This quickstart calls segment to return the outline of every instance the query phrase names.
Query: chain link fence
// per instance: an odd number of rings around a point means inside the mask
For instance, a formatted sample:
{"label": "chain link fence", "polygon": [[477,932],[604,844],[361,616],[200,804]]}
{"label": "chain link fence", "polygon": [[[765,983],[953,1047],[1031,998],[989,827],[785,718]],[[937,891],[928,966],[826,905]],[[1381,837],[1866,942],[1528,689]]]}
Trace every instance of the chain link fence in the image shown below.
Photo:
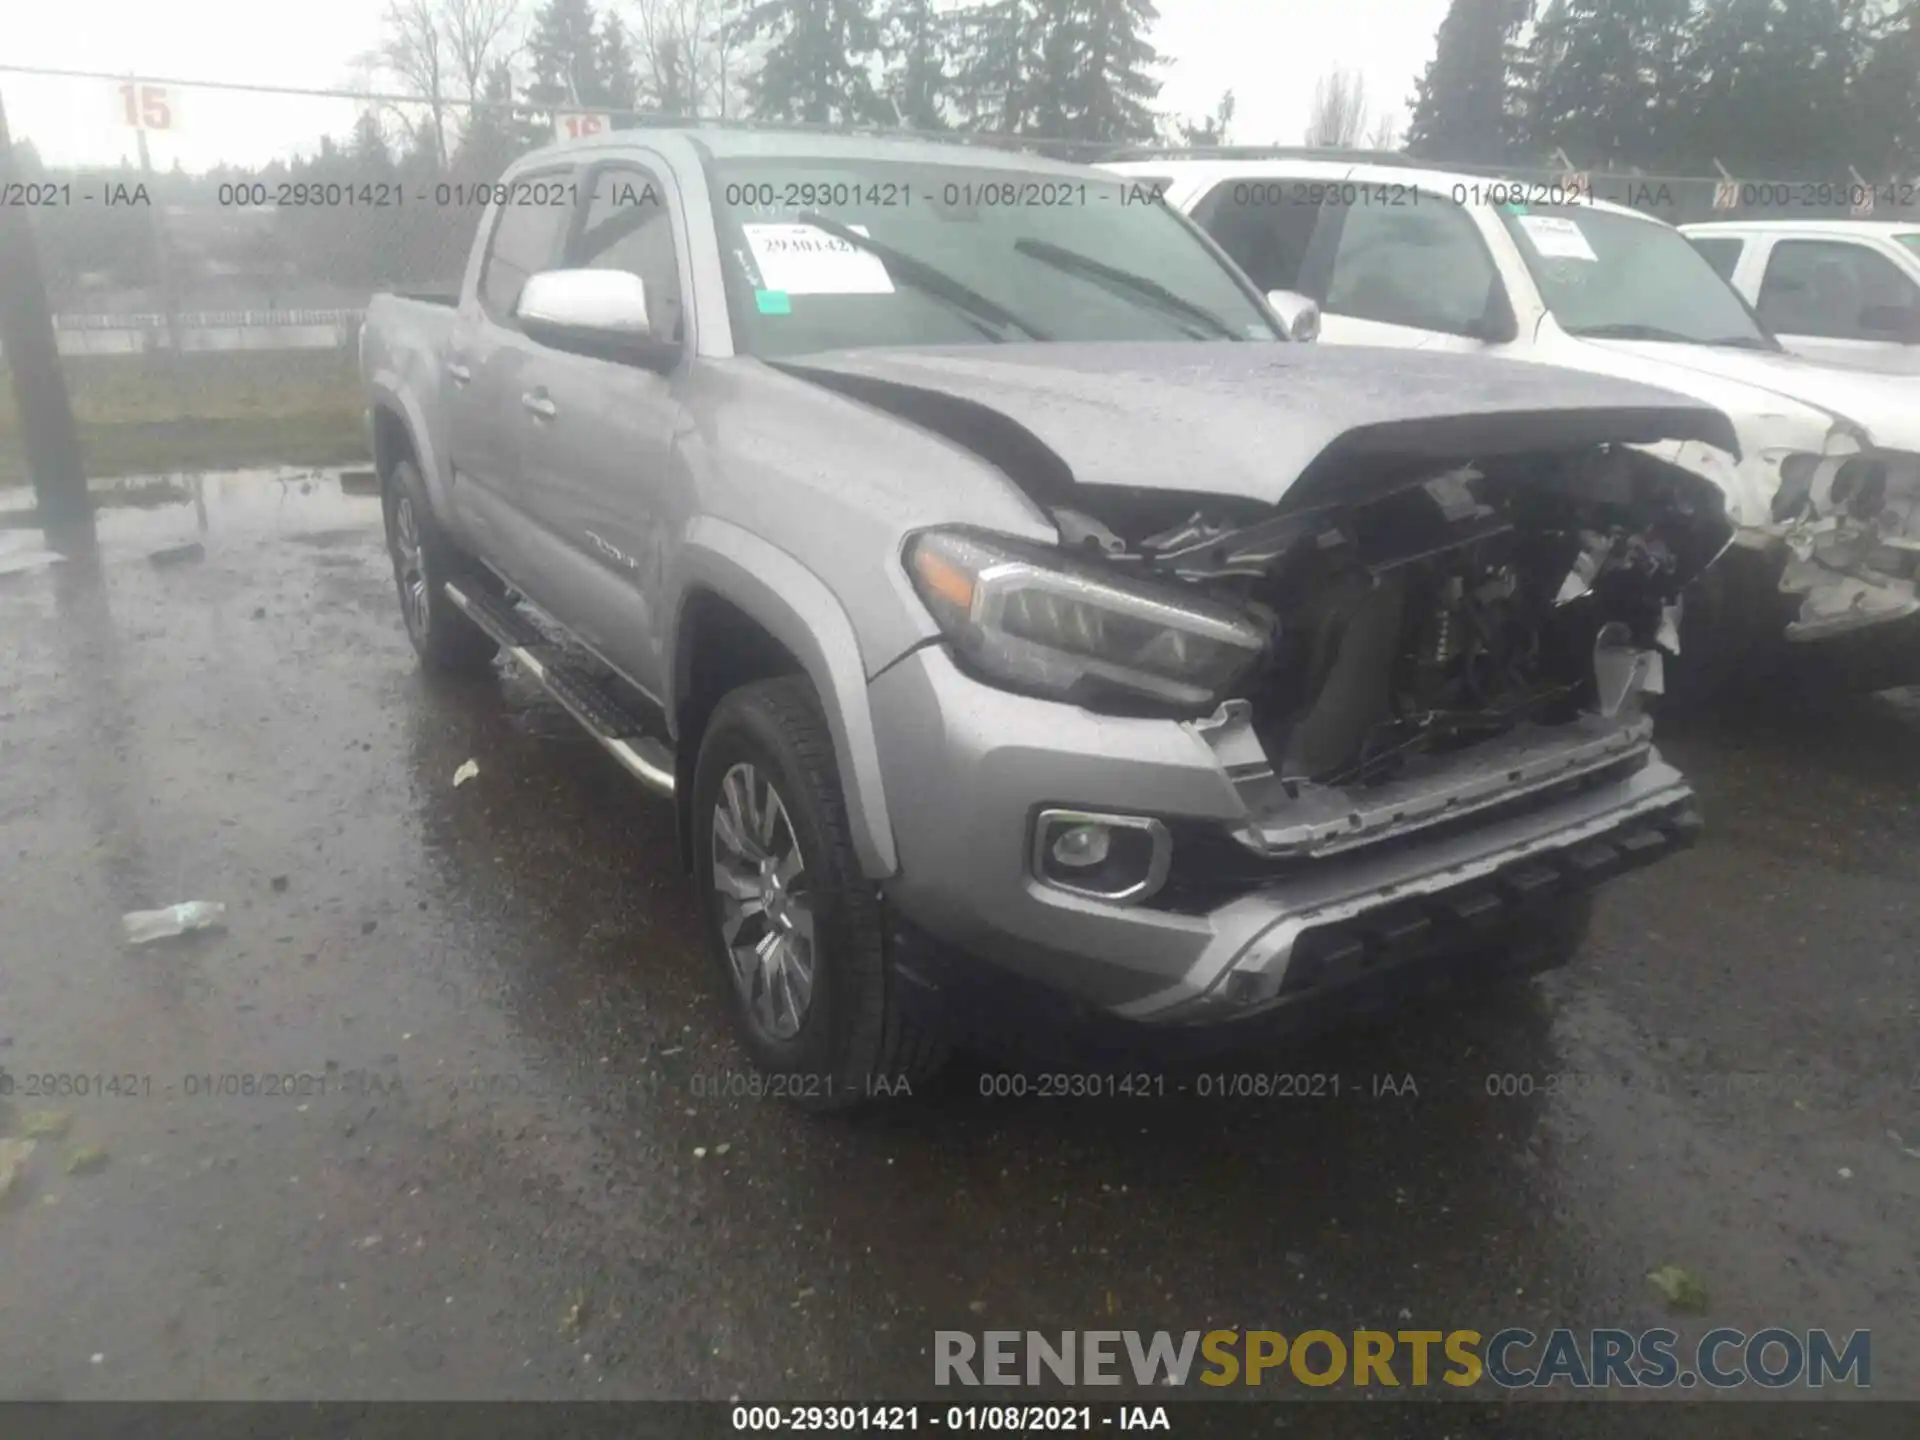
{"label": "chain link fence", "polygon": [[[406,97],[0,70],[0,80],[19,157],[9,202],[29,210],[89,469],[96,474],[148,473],[257,464],[325,465],[365,459],[355,347],[367,303],[378,290],[454,291],[488,187],[514,157],[557,137],[682,120],[634,113],[537,113],[509,105],[426,104]],[[1718,218],[1861,217],[1920,220],[1920,185],[1855,176],[1769,179],[1585,172],[1560,159],[1540,165],[1437,165],[1494,180],[1553,187],[1575,180],[1590,194],[1679,223]],[[1145,152],[1017,136],[945,136],[1088,162]],[[0,392],[0,480],[22,474],[10,398]],[[1407,164],[1404,156],[1340,152],[1337,158]],[[1189,154],[1272,153],[1232,147]]]}

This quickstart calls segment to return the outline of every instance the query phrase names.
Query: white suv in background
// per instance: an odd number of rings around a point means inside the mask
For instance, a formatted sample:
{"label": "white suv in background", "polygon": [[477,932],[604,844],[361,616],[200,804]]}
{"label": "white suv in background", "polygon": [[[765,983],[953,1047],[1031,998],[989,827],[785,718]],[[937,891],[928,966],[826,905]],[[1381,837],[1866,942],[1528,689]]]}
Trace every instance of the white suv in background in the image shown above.
{"label": "white suv in background", "polygon": [[1732,666],[1753,642],[1785,633],[1801,659],[1834,659],[1842,682],[1873,686],[1920,681],[1920,606],[1915,583],[1920,551],[1920,407],[1910,379],[1830,366],[1787,354],[1734,290],[1676,229],[1636,211],[1542,185],[1383,163],[1276,154],[1249,158],[1168,156],[1112,162],[1106,168],[1157,184],[1166,201],[1197,220],[1286,314],[1317,303],[1321,341],[1490,354],[1639,380],[1710,402],[1732,420],[1743,452],[1738,459],[1697,443],[1659,447],[1659,454],[1718,483],[1739,533],[1735,554],[1713,571],[1688,620]]}
{"label": "white suv in background", "polygon": [[1760,320],[1793,352],[1828,362],[1920,376],[1920,221],[1789,220],[1712,222],[1680,227],[1696,248],[1755,308]]}

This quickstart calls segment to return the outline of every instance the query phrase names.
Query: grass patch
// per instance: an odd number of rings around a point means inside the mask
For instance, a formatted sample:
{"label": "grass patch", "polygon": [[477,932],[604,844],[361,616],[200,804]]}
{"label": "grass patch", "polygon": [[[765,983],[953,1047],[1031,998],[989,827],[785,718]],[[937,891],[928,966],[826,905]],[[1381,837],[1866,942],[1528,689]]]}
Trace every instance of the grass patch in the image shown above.
{"label": "grass patch", "polygon": [[[88,474],[99,477],[270,464],[319,466],[365,462],[368,457],[362,385],[351,355],[332,351],[210,352],[181,356],[68,356],[62,361]],[[9,376],[0,387],[0,483],[27,479]]]}

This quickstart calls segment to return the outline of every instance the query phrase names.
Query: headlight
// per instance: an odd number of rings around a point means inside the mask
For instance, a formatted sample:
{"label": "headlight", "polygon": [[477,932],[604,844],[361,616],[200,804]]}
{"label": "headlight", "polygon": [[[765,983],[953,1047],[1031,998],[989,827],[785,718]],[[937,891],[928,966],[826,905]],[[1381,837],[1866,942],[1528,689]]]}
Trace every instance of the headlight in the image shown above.
{"label": "headlight", "polygon": [[965,665],[994,684],[1099,708],[1102,697],[1152,701],[1163,707],[1200,711],[1212,706],[1264,654],[1268,631],[1235,608],[1118,577],[1099,575],[1035,548],[958,531],[929,531],[910,540],[905,559],[913,584]]}

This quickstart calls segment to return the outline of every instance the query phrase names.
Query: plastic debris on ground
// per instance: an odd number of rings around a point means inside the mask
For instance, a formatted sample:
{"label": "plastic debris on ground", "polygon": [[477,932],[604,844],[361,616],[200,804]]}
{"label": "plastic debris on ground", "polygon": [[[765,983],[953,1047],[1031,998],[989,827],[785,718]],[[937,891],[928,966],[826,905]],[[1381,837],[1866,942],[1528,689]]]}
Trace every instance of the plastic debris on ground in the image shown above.
{"label": "plastic debris on ground", "polygon": [[1699,1281],[1682,1268],[1674,1265],[1666,1265],[1649,1273],[1647,1278],[1663,1292],[1674,1309],[1697,1312],[1705,1311],[1708,1307],[1707,1293]]}
{"label": "plastic debris on ground", "polygon": [[37,549],[0,554],[0,576],[28,573],[49,567],[64,562],[66,557],[55,552]]}
{"label": "plastic debris on ground", "polygon": [[0,1199],[5,1199],[18,1181],[26,1162],[36,1148],[35,1140],[0,1139]]}
{"label": "plastic debris on ground", "polygon": [[129,912],[122,917],[123,931],[128,945],[139,945],[192,932],[223,928],[225,921],[225,905],[218,902],[190,901],[161,909]]}

